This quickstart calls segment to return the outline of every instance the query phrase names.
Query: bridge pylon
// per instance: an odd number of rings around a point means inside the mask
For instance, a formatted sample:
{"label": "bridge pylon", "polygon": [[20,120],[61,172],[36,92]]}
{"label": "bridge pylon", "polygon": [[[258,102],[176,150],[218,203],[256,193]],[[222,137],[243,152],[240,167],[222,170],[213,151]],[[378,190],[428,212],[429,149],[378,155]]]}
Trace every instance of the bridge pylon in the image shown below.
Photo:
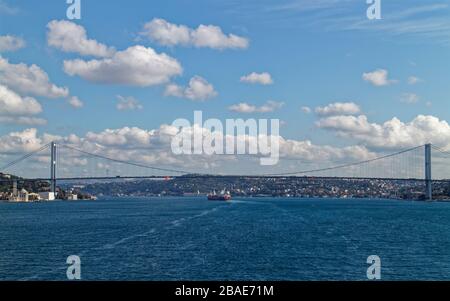
{"label": "bridge pylon", "polygon": [[57,155],[57,144],[54,142],[52,142],[51,145],[51,167],[50,165],[51,173],[51,192],[53,192],[56,196],[56,175]]}
{"label": "bridge pylon", "polygon": [[430,144],[426,144],[425,147],[425,172],[426,192],[426,198],[429,202],[433,200],[432,193],[432,166],[431,153],[432,145]]}

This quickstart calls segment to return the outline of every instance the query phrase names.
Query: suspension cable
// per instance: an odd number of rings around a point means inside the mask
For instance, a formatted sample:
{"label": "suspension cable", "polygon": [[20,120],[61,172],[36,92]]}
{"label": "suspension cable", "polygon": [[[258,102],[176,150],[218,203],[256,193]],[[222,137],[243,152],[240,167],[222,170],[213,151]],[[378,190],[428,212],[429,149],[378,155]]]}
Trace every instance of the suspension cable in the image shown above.
{"label": "suspension cable", "polygon": [[443,149],[436,146],[432,145],[432,148],[436,150],[445,155],[446,155],[450,156],[450,152],[448,151],[443,150]]}
{"label": "suspension cable", "polygon": [[5,170],[8,168],[13,166],[36,154],[44,150],[49,147],[51,143],[48,143],[37,150],[27,154],[9,163],[1,168],[0,170],[4,171]]}
{"label": "suspension cable", "polygon": [[133,162],[129,162],[117,159],[113,159],[102,155],[96,154],[81,150],[71,146],[64,144],[60,144],[61,147],[64,147],[84,154],[90,156],[122,164],[129,165],[137,167],[149,169],[161,171],[177,173],[184,174],[192,174],[191,172],[183,170],[172,169],[160,168],[152,166]]}
{"label": "suspension cable", "polygon": [[402,154],[418,149],[424,147],[424,145],[423,145],[415,147],[392,154],[372,159],[363,161],[346,164],[327,168],[309,170],[294,172],[285,173],[271,174],[266,175],[269,176],[284,176],[300,174],[307,174],[316,172],[320,172],[334,170],[350,167],[356,166],[381,160],[384,159],[393,157]]}

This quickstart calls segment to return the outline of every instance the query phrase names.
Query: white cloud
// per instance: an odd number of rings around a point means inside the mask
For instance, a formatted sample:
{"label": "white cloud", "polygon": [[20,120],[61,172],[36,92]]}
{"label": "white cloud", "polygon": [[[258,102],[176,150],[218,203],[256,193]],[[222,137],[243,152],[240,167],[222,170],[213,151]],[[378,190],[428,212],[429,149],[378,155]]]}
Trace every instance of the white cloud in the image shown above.
{"label": "white cloud", "polygon": [[363,115],[358,116],[333,116],[321,119],[315,124],[320,128],[335,130],[341,133],[347,132],[356,133],[367,133],[371,131],[371,124],[368,123],[367,116]]}
{"label": "white cloud", "polygon": [[68,102],[73,108],[78,109],[82,108],[84,105],[83,101],[81,101],[78,97],[74,96],[68,99]]}
{"label": "white cloud", "polygon": [[11,153],[15,154],[18,153],[27,153],[35,151],[51,141],[59,139],[59,137],[51,135],[45,134],[39,137],[37,129],[31,128],[32,129],[27,129],[21,132],[13,132],[1,137],[0,138],[0,153],[6,154]]}
{"label": "white cloud", "polygon": [[243,82],[248,83],[265,85],[269,85],[273,84],[273,80],[270,74],[266,72],[260,73],[253,72],[251,74],[241,77],[240,81]]}
{"label": "white cloud", "polygon": [[328,105],[324,107],[317,107],[315,110],[316,114],[320,116],[342,115],[352,115],[359,114],[361,111],[360,107],[356,104],[352,102],[348,102],[344,103],[340,102],[336,102]]}
{"label": "white cloud", "polygon": [[166,83],[173,77],[181,74],[183,70],[181,66],[177,60],[163,53],[161,54],[156,53],[152,48],[148,48],[141,46],[133,46],[123,51],[117,52],[110,58],[99,60],[86,61],[78,59],[64,61],[64,69],[66,73],[72,76],[78,75],[84,79],[95,83],[114,84],[118,84],[143,87],[158,85]]}
{"label": "white cloud", "polygon": [[199,76],[194,76],[190,81],[188,87],[182,87],[175,84],[170,84],[166,86],[165,95],[168,96],[172,96],[182,98],[186,98],[192,100],[204,101],[208,99],[216,97],[218,94],[215,90],[213,85],[209,83],[203,78]]}
{"label": "white cloud", "polygon": [[[187,156],[175,156],[171,151],[172,138],[178,133],[178,129],[168,125],[162,125],[158,128],[150,130],[134,127],[127,127],[115,129],[108,129],[97,132],[90,132],[81,137],[72,134],[66,137],[59,137],[48,134],[38,135],[36,129],[29,129],[22,132],[11,133],[0,137],[0,155],[33,151],[53,140],[59,140],[63,143],[68,143],[79,149],[116,159],[163,167],[171,166],[171,168],[189,170],[193,172],[224,173],[269,173],[286,172],[334,166],[346,162],[356,162],[378,157],[385,152],[391,153],[393,149],[402,149],[419,145],[430,142],[442,147],[450,147],[450,127],[447,122],[438,119],[432,116],[419,116],[409,123],[404,123],[395,118],[381,125],[368,122],[366,116],[334,116],[323,119],[327,121],[329,126],[334,122],[333,129],[339,131],[342,138],[352,138],[360,144],[341,147],[326,145],[317,145],[308,140],[294,140],[280,137],[280,154],[282,159],[280,165],[267,170],[260,169],[259,162],[250,156],[209,156],[205,155]],[[87,157],[60,149],[60,154],[63,159],[60,168],[64,168],[64,163],[76,164],[65,171],[61,169],[61,176],[83,175],[83,170],[76,167],[88,165]],[[123,170],[113,164],[95,159],[95,161],[110,169],[110,175],[123,174]],[[218,139],[244,141],[248,143],[256,137],[219,135]],[[212,135],[209,129],[194,126],[185,130],[189,132],[201,132],[206,136]],[[93,176],[93,172],[105,176],[105,170],[89,170],[88,175]],[[47,161],[43,162],[39,171],[46,170]],[[383,172],[382,165],[377,171]]]}
{"label": "white cloud", "polygon": [[408,104],[414,104],[418,102],[419,102],[420,98],[417,94],[411,93],[403,93],[401,97],[401,102]]}
{"label": "white cloud", "polygon": [[414,85],[419,83],[423,81],[419,78],[415,76],[410,76],[408,79],[408,84],[410,85]]}
{"label": "white cloud", "polygon": [[183,45],[188,45],[192,44],[191,33],[192,29],[191,29],[186,26],[182,25],[178,25],[170,23],[163,19],[156,18],[149,22],[144,25],[144,30],[141,34],[162,45],[168,46]]}
{"label": "white cloud", "polygon": [[36,99],[29,97],[22,97],[7,87],[0,84],[0,115],[33,115],[38,114],[42,112],[42,107]]}
{"label": "white cloud", "polygon": [[367,116],[362,115],[360,116],[334,116],[322,119],[317,122],[318,127],[330,130],[337,132],[339,136],[346,138],[351,138],[366,144],[368,146],[383,149],[396,149],[416,146],[428,143],[432,143],[438,146],[450,148],[450,125],[445,121],[433,116],[419,115],[411,121],[407,123],[401,121],[396,117],[382,124],[369,123]]}
{"label": "white cloud", "polygon": [[22,38],[9,35],[5,35],[7,36],[0,36],[0,52],[2,52],[15,51],[25,47],[26,43],[25,42]]}
{"label": "white cloud", "polygon": [[28,66],[22,63],[18,64],[10,64],[8,60],[0,57],[0,83],[4,84],[18,92],[25,95],[32,94],[30,95],[41,96],[51,98],[68,97],[70,91],[65,87],[59,87],[52,83],[50,81],[48,74],[39,67],[35,65]]}
{"label": "white cloud", "polygon": [[184,46],[205,47],[216,49],[243,49],[248,48],[249,43],[248,39],[233,34],[225,35],[220,27],[211,25],[201,25],[196,29],[192,29],[184,25],[178,25],[170,23],[163,19],[156,18],[145,24],[141,35],[145,36],[153,41],[165,46],[173,46],[180,45]]}
{"label": "white cloud", "polygon": [[120,95],[118,95],[117,98],[118,98],[118,102],[116,106],[117,110],[122,111],[140,110],[144,108],[143,107],[138,100],[137,100],[133,97],[124,97]]}
{"label": "white cloud", "polygon": [[245,102],[233,105],[229,107],[229,110],[234,112],[241,113],[269,113],[281,108],[284,104],[283,102],[269,101],[260,107],[246,103]]}
{"label": "white cloud", "polygon": [[47,34],[47,41],[48,45],[66,52],[75,52],[85,56],[108,57],[112,56],[115,52],[115,49],[107,46],[96,41],[97,40],[88,39],[86,31],[83,27],[72,22],[64,20],[58,21],[54,20],[47,24],[48,31]]}
{"label": "white cloud", "polygon": [[89,132],[86,135],[86,139],[91,142],[98,143],[102,145],[109,146],[114,146],[141,147],[150,146],[150,141],[155,132],[145,130],[135,127],[125,127],[120,129],[108,129],[103,131],[99,133]]}
{"label": "white cloud", "polygon": [[[172,138],[178,133],[178,129],[168,125],[161,125],[158,129],[149,130],[133,127],[127,127],[116,129],[108,129],[98,132],[88,132],[83,138],[72,134],[66,137],[60,137],[47,134],[39,136],[36,129],[29,129],[22,132],[16,132],[0,137],[0,154],[16,152],[31,152],[54,140],[70,144],[75,147],[93,153],[101,154],[111,158],[147,164],[155,164],[159,166],[163,164],[171,164],[179,168],[189,168],[195,171],[200,171],[204,168],[207,169],[212,166],[229,166],[230,160],[238,160],[229,156],[209,156],[205,155],[191,156],[176,156],[171,151]],[[319,160],[327,162],[337,160],[360,160],[374,157],[364,146],[354,146],[339,148],[326,145],[322,146],[316,145],[309,141],[301,141],[285,139],[280,137],[280,153],[283,158],[299,159],[312,162]],[[84,163],[76,165],[86,165],[86,157],[74,157],[72,152],[65,152],[60,148],[60,156],[64,157],[63,161],[76,161]],[[244,140],[248,143],[256,137],[226,135],[220,137],[226,141],[237,139]],[[210,130],[195,126],[183,130],[191,132],[201,131],[206,136],[212,136]],[[248,157],[244,156],[242,160],[247,161]]]}
{"label": "white cloud", "polygon": [[29,126],[40,126],[45,125],[47,124],[47,120],[41,118],[26,116],[10,117],[12,116],[0,116],[0,123],[5,124],[11,124]]}
{"label": "white cloud", "polygon": [[235,49],[244,49],[248,48],[249,44],[248,39],[232,34],[226,35],[223,33],[220,27],[211,25],[200,25],[196,30],[192,32],[193,44],[197,47],[208,47],[218,49],[224,49],[228,48]]}
{"label": "white cloud", "polygon": [[396,82],[396,80],[390,80],[388,77],[388,71],[384,69],[378,69],[374,71],[366,73],[363,74],[363,79],[368,82],[377,87],[386,86],[392,84]]}
{"label": "white cloud", "polygon": [[31,97],[22,97],[7,87],[0,84],[0,124],[11,124],[20,125],[35,126],[44,125],[48,122],[44,119],[31,116],[36,115],[42,112],[42,108],[39,102],[35,99]]}
{"label": "white cloud", "polygon": [[[106,154],[110,157],[142,163],[159,164],[170,163],[179,168],[188,168],[194,171],[200,171],[204,168],[210,172],[211,167],[230,166],[229,162],[241,159],[244,164],[248,164],[248,157],[213,156],[202,155],[194,156],[176,156],[171,153],[171,145],[172,139],[178,132],[177,128],[167,125],[162,125],[159,129],[149,130],[128,127],[117,129],[108,129],[98,133],[91,132],[87,134],[85,138],[73,139],[79,147],[91,151]],[[375,157],[373,153],[369,151],[363,146],[352,146],[341,148],[336,147],[315,145],[310,141],[301,141],[285,139],[280,137],[280,155],[284,158],[289,158],[312,162],[323,161],[327,162],[347,160],[362,160]],[[218,138],[228,142],[235,139],[248,143],[256,137],[224,135],[219,134]],[[213,133],[208,129],[195,126],[183,129],[189,133],[200,132],[206,137],[210,137]]]}
{"label": "white cloud", "polygon": [[284,158],[299,159],[303,161],[316,162],[321,161],[328,162],[345,160],[354,161],[360,161],[374,158],[376,155],[363,146],[351,146],[340,148],[327,145],[316,145],[308,140],[302,141],[292,140],[281,138],[280,145],[280,153]]}

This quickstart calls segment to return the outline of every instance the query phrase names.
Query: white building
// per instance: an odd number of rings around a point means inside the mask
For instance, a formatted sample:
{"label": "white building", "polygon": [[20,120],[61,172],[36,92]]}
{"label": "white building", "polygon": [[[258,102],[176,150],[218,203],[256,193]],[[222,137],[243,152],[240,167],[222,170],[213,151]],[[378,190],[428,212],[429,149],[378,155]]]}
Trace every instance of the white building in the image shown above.
{"label": "white building", "polygon": [[67,200],[72,201],[77,201],[78,199],[78,195],[76,194],[68,194],[67,196]]}
{"label": "white building", "polygon": [[18,202],[29,202],[29,194],[27,190],[23,189],[22,190],[18,192],[17,201]]}
{"label": "white building", "polygon": [[55,199],[55,193],[53,192],[40,192],[39,195],[41,200],[46,201],[54,201]]}
{"label": "white building", "polygon": [[9,201],[12,202],[29,202],[29,193],[25,189],[21,189],[23,190],[18,191],[15,196],[14,194],[10,196]]}

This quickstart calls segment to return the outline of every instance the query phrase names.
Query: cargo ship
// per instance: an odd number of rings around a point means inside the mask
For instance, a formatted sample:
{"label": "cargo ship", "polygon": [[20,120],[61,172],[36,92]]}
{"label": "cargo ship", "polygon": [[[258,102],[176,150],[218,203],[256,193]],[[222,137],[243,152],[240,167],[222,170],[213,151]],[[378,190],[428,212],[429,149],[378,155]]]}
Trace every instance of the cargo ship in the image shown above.
{"label": "cargo ship", "polygon": [[232,198],[230,193],[228,192],[223,191],[219,194],[218,195],[215,191],[212,193],[208,194],[207,198],[208,198],[209,201],[230,201]]}

